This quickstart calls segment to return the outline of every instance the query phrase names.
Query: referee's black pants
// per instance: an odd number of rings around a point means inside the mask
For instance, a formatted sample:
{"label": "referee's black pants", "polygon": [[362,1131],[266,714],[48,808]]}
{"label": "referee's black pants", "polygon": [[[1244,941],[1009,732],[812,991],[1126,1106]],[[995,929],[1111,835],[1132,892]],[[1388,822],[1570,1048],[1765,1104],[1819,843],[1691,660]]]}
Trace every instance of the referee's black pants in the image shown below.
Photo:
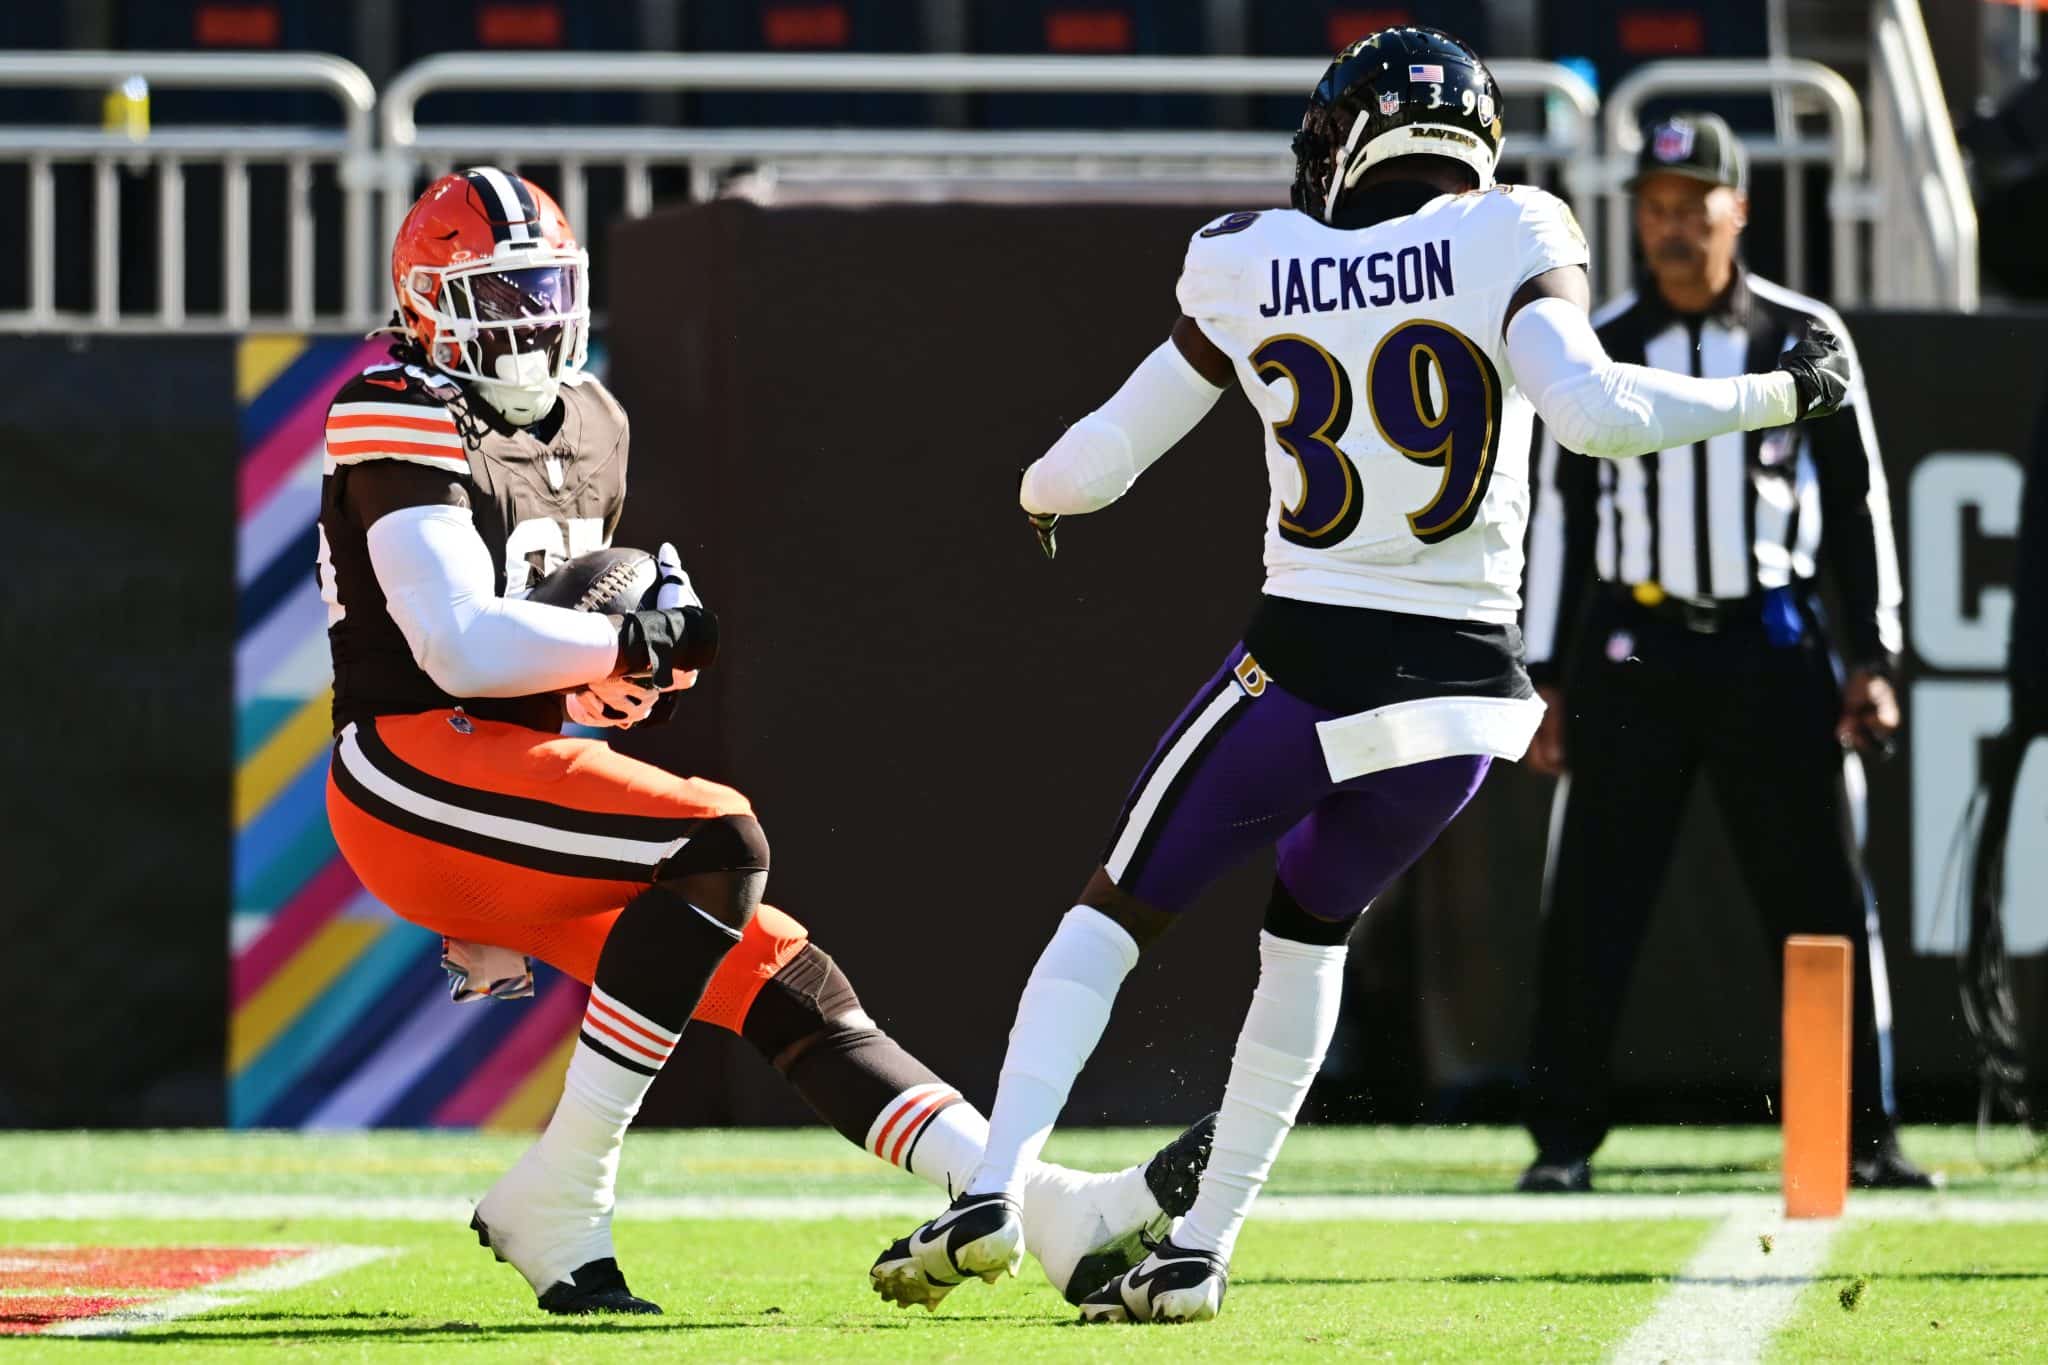
{"label": "referee's black pants", "polygon": [[1867,887],[1836,727],[1841,697],[1834,664],[1810,612],[1803,642],[1776,647],[1748,616],[1709,635],[1647,612],[1624,597],[1603,595],[1590,611],[1565,686],[1568,783],[1559,783],[1562,820],[1551,855],[1524,1115],[1544,1163],[1589,1159],[1609,1132],[1610,1066],[1619,1018],[1651,910],[1660,893],[1693,780],[1704,774],[1718,803],[1746,886],[1773,947],[1773,972],[1783,938],[1796,933],[1846,936],[1855,947],[1852,1121],[1854,1154],[1860,1155],[1889,1135],[1896,1117],[1890,1086],[1890,1007],[1875,902]]}

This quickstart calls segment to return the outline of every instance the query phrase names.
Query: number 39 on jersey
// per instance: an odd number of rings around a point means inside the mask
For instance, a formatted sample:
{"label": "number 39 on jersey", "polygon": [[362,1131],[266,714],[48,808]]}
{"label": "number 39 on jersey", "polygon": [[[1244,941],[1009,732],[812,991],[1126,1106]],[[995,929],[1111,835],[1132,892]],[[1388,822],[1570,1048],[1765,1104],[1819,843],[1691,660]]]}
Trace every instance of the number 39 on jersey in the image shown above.
{"label": "number 39 on jersey", "polygon": [[1240,385],[1265,422],[1270,495],[1267,529],[1267,593],[1289,598],[1509,623],[1518,609],[1533,409],[1513,384],[1501,330],[1508,302],[1522,282],[1548,270],[1587,263],[1584,241],[1564,204],[1538,189],[1509,187],[1440,197],[1411,214],[1362,228],[1341,229],[1289,210],[1230,214],[1194,234],[1178,289],[1182,309],[1235,364]]}
{"label": "number 39 on jersey", "polygon": [[[1467,528],[1475,517],[1493,473],[1500,428],[1501,383],[1491,361],[1468,337],[1445,325],[1419,320],[1400,324],[1379,341],[1367,366],[1366,408],[1380,441],[1407,459],[1442,470],[1442,478],[1430,501],[1406,514],[1415,539],[1433,545]],[[1251,356],[1261,380],[1284,379],[1294,385],[1295,400],[1287,417],[1272,424],[1275,441],[1300,465],[1300,499],[1279,512],[1279,534],[1293,544],[1316,549],[1340,544],[1355,531],[1363,508],[1358,469],[1337,442],[1351,427],[1354,404],[1351,378],[1336,357],[1308,337],[1288,333],[1267,340]]]}

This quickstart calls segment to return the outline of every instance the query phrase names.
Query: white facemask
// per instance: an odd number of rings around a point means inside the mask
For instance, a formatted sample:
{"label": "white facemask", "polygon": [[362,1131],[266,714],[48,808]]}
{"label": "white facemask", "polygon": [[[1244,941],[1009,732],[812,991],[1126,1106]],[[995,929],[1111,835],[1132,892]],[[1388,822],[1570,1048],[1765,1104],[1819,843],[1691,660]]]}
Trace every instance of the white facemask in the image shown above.
{"label": "white facemask", "polygon": [[550,412],[558,398],[560,380],[550,376],[550,356],[544,351],[524,351],[497,357],[495,362],[496,382],[478,381],[477,388],[486,400],[514,425],[527,426],[539,421]]}
{"label": "white facemask", "polygon": [[529,426],[550,414],[558,399],[562,377],[579,371],[584,361],[588,327],[587,256],[578,248],[551,248],[543,252],[512,252],[507,245],[492,260],[455,267],[416,267],[400,284],[401,301],[433,325],[429,362],[445,374],[469,382],[510,424]]}

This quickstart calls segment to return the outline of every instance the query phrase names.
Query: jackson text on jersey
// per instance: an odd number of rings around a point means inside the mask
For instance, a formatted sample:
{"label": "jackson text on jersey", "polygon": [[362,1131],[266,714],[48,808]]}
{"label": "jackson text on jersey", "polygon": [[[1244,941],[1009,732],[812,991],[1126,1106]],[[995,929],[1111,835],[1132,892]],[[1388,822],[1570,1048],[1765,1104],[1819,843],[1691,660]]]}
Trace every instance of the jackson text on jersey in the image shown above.
{"label": "jackson text on jersey", "polygon": [[1274,258],[1270,263],[1268,298],[1258,306],[1260,315],[1267,317],[1434,301],[1454,293],[1451,239],[1444,238],[1400,247],[1398,251],[1383,250],[1352,256],[1319,256],[1307,260]]}

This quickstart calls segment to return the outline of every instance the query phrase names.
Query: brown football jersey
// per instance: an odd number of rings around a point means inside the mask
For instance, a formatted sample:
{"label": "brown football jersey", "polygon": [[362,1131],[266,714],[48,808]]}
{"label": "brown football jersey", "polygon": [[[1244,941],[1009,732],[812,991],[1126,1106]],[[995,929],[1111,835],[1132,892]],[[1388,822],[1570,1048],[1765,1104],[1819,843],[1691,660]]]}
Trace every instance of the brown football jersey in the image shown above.
{"label": "brown football jersey", "polygon": [[351,471],[371,461],[398,460],[446,471],[466,492],[478,533],[491,552],[501,594],[519,596],[568,558],[609,545],[625,496],[629,433],[624,410],[597,379],[578,375],[563,384],[555,411],[531,428],[514,428],[457,382],[421,365],[394,362],[370,367],[344,385],[329,406],[319,539],[319,580],[327,607],[334,676],[333,727],[377,716],[461,705],[472,714],[553,730],[563,721],[559,695],[506,699],[465,699],[448,696],[418,665],[384,598],[369,558],[366,527],[350,507],[347,492]]}

